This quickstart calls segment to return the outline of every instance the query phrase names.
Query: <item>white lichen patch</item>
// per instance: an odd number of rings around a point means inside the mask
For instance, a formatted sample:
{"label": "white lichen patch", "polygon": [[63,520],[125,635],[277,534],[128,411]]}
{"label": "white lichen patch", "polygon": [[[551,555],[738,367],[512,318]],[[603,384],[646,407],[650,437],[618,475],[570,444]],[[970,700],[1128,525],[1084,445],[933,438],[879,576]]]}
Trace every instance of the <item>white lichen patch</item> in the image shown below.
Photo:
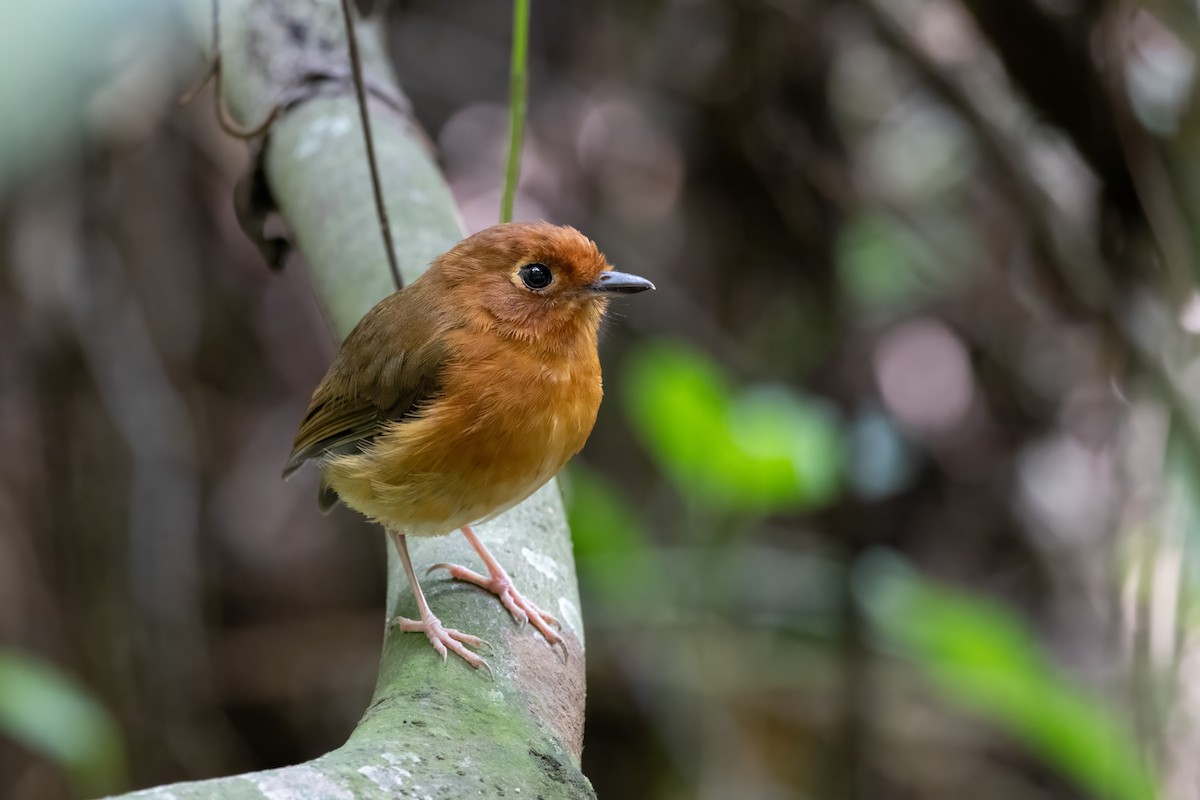
{"label": "white lichen patch", "polygon": [[400,754],[384,753],[382,756],[384,760],[391,764],[396,765],[403,763],[420,764],[422,759],[418,754],[411,752],[405,752]]}
{"label": "white lichen patch", "polygon": [[581,614],[576,605],[569,599],[565,597],[560,597],[558,605],[562,621],[569,627],[579,640],[582,646],[584,641],[583,632],[583,626]]}
{"label": "white lichen patch", "polygon": [[503,703],[505,699],[503,692],[498,689],[492,689],[489,693],[489,699],[497,703]]}
{"label": "white lichen patch", "polygon": [[551,557],[544,554],[538,553],[528,548],[522,547],[521,552],[524,559],[540,573],[552,580],[558,581],[561,570],[556,560]]}
{"label": "white lichen patch", "polygon": [[247,776],[266,800],[354,800],[354,794],[336,783],[320,771],[309,766],[301,765]]}
{"label": "white lichen patch", "polygon": [[296,159],[305,159],[315,154],[321,150],[330,142],[351,131],[355,123],[346,115],[321,117],[312,122],[307,128],[303,136],[296,145],[294,155]]}
{"label": "white lichen patch", "polygon": [[386,792],[393,792],[403,789],[405,780],[413,777],[408,770],[395,766],[386,767],[376,766],[364,766],[358,769],[359,773],[365,776],[381,789]]}

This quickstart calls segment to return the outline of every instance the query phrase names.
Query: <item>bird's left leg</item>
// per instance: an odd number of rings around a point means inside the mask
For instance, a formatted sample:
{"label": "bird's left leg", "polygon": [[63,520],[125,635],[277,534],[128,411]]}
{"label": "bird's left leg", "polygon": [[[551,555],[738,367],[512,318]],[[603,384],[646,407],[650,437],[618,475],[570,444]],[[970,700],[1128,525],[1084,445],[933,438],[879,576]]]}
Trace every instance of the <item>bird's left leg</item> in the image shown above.
{"label": "bird's left leg", "polygon": [[479,539],[470,526],[463,526],[462,532],[483,561],[490,575],[486,577],[463,566],[441,563],[430,567],[427,573],[440,568],[447,569],[453,578],[475,584],[497,595],[503,604],[519,624],[532,623],[551,645],[563,644],[565,652],[566,647],[561,635],[550,626],[561,628],[559,622],[551,615],[543,611],[516,590],[509,575]]}
{"label": "bird's left leg", "polygon": [[491,674],[491,669],[485,660],[469,650],[464,645],[475,647],[487,644],[478,637],[450,628],[445,628],[438,617],[433,613],[415,576],[407,546],[406,536],[395,531],[388,531],[389,535],[393,540],[419,611],[419,621],[397,616],[388,624],[398,626],[403,632],[423,632],[445,663],[449,651],[453,651],[475,669],[485,667]]}

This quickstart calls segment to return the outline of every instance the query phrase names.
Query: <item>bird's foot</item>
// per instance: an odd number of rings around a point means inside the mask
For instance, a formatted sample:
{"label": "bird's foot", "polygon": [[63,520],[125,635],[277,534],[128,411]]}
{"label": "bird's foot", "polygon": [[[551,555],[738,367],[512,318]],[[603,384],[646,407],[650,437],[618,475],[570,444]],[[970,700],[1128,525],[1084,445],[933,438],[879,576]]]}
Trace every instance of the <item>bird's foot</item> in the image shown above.
{"label": "bird's foot", "polygon": [[554,628],[562,629],[558,620],[517,591],[508,575],[502,571],[489,577],[481,575],[466,567],[445,563],[439,563],[430,567],[426,574],[437,569],[446,569],[452,578],[474,584],[496,595],[519,625],[531,624],[538,630],[551,646],[562,645],[565,658],[568,651],[562,637]]}
{"label": "bird's foot", "polygon": [[492,675],[490,665],[482,658],[466,647],[491,647],[479,637],[450,628],[445,628],[437,617],[431,613],[419,621],[399,616],[392,619],[390,624],[399,627],[402,632],[423,632],[445,663],[448,655],[448,651],[452,651],[475,669],[484,668]]}

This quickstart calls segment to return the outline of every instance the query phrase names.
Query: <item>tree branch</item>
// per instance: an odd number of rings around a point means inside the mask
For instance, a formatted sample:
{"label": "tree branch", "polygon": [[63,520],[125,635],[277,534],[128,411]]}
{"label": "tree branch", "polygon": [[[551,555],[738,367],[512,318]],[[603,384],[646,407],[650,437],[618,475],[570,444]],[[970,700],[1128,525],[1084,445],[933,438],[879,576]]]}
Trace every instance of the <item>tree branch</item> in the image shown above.
{"label": "tree branch", "polygon": [[[422,636],[387,632],[373,701],[344,746],[311,762],[286,768],[147,790],[126,798],[294,798],[340,800],[412,797],[517,796],[531,798],[594,798],[591,786],[579,771],[584,707],[584,662],[579,600],[570,540],[557,486],[554,482],[514,510],[477,530],[530,598],[562,619],[570,656],[566,663],[530,627],[519,631],[495,598],[474,588],[431,577],[424,587],[445,624],[478,634],[492,643],[493,681],[456,660],[443,664]],[[313,280],[335,331],[343,336],[372,305],[393,290],[375,215],[338,0],[226,0],[224,62],[226,99],[238,119],[256,119],[278,102],[285,106],[262,148],[261,166],[272,197],[312,269]],[[383,62],[376,37],[362,36],[375,138],[401,270],[410,281],[461,237],[462,229],[452,197]],[[460,535],[411,541],[416,570],[441,561],[469,562],[475,557]],[[393,554],[389,563],[388,615],[416,616],[411,595]]]}

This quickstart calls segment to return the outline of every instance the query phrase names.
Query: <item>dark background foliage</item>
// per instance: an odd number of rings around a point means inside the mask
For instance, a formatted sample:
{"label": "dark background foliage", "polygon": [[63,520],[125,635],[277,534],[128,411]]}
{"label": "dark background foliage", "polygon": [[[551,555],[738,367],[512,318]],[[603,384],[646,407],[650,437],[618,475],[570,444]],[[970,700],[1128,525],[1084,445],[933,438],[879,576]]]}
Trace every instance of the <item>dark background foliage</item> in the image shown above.
{"label": "dark background foliage", "polygon": [[[619,0],[534,3],[529,128],[515,217],[573,224],[595,239],[617,267],[652,277],[660,291],[614,305],[602,345],[608,395],[589,446],[564,477],[584,593],[589,689],[584,769],[602,797],[1130,798],[1195,796],[1196,489],[1196,203],[1195,6],[1178,0]],[[373,685],[383,622],[384,538],[350,512],[316,513],[314,475],[278,480],[298,417],[334,350],[298,257],[273,274],[238,230],[230,198],[247,150],[216,127],[210,88],[186,109],[174,101],[204,67],[184,14],[136,0],[101,8],[68,1],[0,12],[0,105],[7,127],[0,140],[0,795],[20,799],[65,797],[294,763],[338,746],[360,715]],[[507,140],[507,69],[511,10],[504,2],[400,0],[373,8],[400,80],[435,147],[471,231],[496,221]]]}

